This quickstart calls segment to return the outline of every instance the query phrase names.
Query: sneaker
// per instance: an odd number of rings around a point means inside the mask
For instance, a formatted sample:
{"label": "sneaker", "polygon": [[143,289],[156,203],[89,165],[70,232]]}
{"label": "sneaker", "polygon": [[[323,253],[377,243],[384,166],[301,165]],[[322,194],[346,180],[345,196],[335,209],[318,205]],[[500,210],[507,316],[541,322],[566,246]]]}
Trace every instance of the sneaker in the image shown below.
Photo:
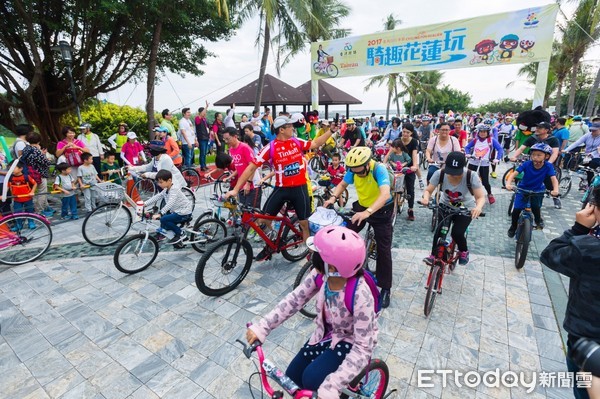
{"label": "sneaker", "polygon": [[175,244],[180,242],[181,240],[182,242],[183,237],[180,233],[179,235],[176,235],[167,242],[170,244]]}
{"label": "sneaker", "polygon": [[540,230],[544,228],[545,226],[544,220],[542,219],[538,222],[536,222],[536,229],[540,229]]}
{"label": "sneaker", "polygon": [[488,195],[488,200],[490,205],[495,203],[496,202],[495,197],[491,194]]}
{"label": "sneaker", "polygon": [[30,230],[35,230],[37,227],[34,221],[30,220],[28,222],[28,226]]}
{"label": "sneaker", "polygon": [[516,232],[516,228],[513,229],[512,227],[510,228],[509,228],[507,232],[507,236],[510,238],[513,238],[515,236]]}
{"label": "sneaker", "polygon": [[419,179],[419,185],[420,189],[424,189],[425,187],[425,185],[422,179]]}
{"label": "sneaker", "polygon": [[469,251],[459,251],[459,264],[464,265],[468,264],[469,260]]}
{"label": "sneaker", "polygon": [[70,219],[70,216],[68,215],[61,215],[61,220],[66,220]]}
{"label": "sneaker", "polygon": [[70,217],[72,218],[70,219],[74,220],[78,220],[80,218],[76,215],[74,215]]}
{"label": "sneaker", "polygon": [[491,173],[491,177],[493,178],[497,178],[497,174],[495,171]]}
{"label": "sneaker", "polygon": [[423,259],[423,261],[428,265],[433,265],[434,263],[435,258],[434,255],[430,255]]}
{"label": "sneaker", "polygon": [[11,227],[10,230],[10,231],[15,232],[17,232],[21,230],[21,227],[19,227],[15,225]]}
{"label": "sneaker", "polygon": [[269,251],[268,247],[265,246],[254,258],[255,261],[263,261],[268,259],[271,255],[270,251]]}
{"label": "sneaker", "polygon": [[554,206],[556,209],[560,209],[562,208],[562,204],[560,199],[558,198],[553,198]]}
{"label": "sneaker", "polygon": [[380,296],[381,294],[381,307],[384,308],[388,308],[390,304],[390,290],[388,289],[381,289]]}
{"label": "sneaker", "polygon": [[414,211],[412,209],[408,209],[407,214],[408,212],[408,217],[406,218],[410,221],[414,221],[415,220]]}

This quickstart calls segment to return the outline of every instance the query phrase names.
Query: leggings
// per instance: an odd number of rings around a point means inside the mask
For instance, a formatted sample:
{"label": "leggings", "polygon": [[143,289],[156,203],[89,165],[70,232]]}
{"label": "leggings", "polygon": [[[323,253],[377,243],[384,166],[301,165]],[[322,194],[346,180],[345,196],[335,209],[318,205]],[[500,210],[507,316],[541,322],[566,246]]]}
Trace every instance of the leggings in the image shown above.
{"label": "leggings", "polygon": [[415,182],[416,178],[415,173],[410,173],[405,175],[405,181],[404,181],[406,189],[406,193],[408,202],[408,209],[412,209],[414,205],[414,196],[415,198],[414,191]]}
{"label": "leggings", "polygon": [[330,349],[331,341],[325,341],[312,346],[307,342],[291,362],[286,371],[286,375],[299,386],[303,389],[317,391],[327,376],[338,369],[351,349],[353,345],[343,341],[339,342],[334,349]]}
{"label": "leggings", "polygon": [[[467,241],[466,236],[466,231],[472,220],[471,216],[456,215],[449,217],[454,221],[452,229],[450,233],[453,240],[456,244],[459,251],[468,251]],[[432,254],[434,254],[437,246],[437,241],[440,236],[441,226],[440,222],[447,216],[442,210],[439,216],[437,228],[434,237],[432,248]]]}
{"label": "leggings", "polygon": [[[479,170],[479,176],[483,185],[484,186],[486,190],[488,195],[491,195],[492,193],[491,187],[489,181],[489,166],[481,166]],[[468,164],[468,169],[475,171],[477,170],[477,165]]]}
{"label": "leggings", "polygon": [[[518,221],[522,209],[520,209],[514,208],[511,215],[512,220],[511,221],[511,225],[510,229],[512,230],[516,230],[517,229]],[[531,210],[534,216],[534,220],[536,224],[539,224],[541,220],[541,207],[537,206],[536,207],[534,203],[531,203]]]}

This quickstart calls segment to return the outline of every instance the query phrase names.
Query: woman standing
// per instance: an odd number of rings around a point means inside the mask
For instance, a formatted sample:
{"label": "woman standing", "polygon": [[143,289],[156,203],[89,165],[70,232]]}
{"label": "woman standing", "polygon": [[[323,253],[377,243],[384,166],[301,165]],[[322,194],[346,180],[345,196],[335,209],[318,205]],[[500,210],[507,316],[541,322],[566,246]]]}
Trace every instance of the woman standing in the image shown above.
{"label": "woman standing", "polygon": [[410,156],[411,162],[405,166],[409,166],[413,173],[405,174],[405,182],[408,205],[408,221],[415,221],[414,211],[413,210],[415,197],[414,192],[416,177],[415,173],[418,169],[417,163],[418,157],[419,141],[412,137],[416,131],[413,125],[408,122],[403,125],[401,141],[403,146],[402,150]]}
{"label": "woman standing", "polygon": [[73,180],[77,180],[77,171],[79,166],[83,164],[81,156],[84,152],[91,153],[91,151],[87,148],[83,142],[75,138],[76,134],[75,130],[71,126],[67,126],[62,129],[62,133],[65,138],[57,144],[56,157],[59,158],[63,156],[67,164],[71,166],[71,175]]}

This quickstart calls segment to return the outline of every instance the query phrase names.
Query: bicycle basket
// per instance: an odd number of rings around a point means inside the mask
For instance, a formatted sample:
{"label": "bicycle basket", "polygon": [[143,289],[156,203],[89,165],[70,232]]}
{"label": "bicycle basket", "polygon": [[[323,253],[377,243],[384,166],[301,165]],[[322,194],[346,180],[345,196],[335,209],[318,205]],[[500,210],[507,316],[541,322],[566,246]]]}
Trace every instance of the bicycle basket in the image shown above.
{"label": "bicycle basket", "polygon": [[317,207],[316,211],[308,218],[309,224],[309,229],[312,236],[319,230],[325,227],[330,226],[342,226],[345,224],[344,220],[335,210],[329,209],[322,207]]}
{"label": "bicycle basket", "polygon": [[124,198],[125,192],[124,187],[118,184],[111,182],[98,183],[94,188],[99,197],[99,199],[108,202],[116,202],[120,201]]}
{"label": "bicycle basket", "polygon": [[327,59],[327,63],[331,64],[332,62],[333,64],[334,58],[333,56],[327,56],[326,59]]}

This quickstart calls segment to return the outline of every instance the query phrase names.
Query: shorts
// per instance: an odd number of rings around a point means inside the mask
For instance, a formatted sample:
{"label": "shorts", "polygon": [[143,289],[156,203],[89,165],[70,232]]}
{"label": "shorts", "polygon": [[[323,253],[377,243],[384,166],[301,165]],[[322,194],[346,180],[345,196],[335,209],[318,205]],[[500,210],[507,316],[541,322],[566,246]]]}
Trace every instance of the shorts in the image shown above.
{"label": "shorts", "polygon": [[311,201],[308,193],[308,189],[306,184],[294,187],[275,187],[272,193],[267,199],[263,209],[265,213],[272,216],[277,215],[286,201],[289,201],[291,205],[292,205],[299,220],[307,220],[311,213]]}

